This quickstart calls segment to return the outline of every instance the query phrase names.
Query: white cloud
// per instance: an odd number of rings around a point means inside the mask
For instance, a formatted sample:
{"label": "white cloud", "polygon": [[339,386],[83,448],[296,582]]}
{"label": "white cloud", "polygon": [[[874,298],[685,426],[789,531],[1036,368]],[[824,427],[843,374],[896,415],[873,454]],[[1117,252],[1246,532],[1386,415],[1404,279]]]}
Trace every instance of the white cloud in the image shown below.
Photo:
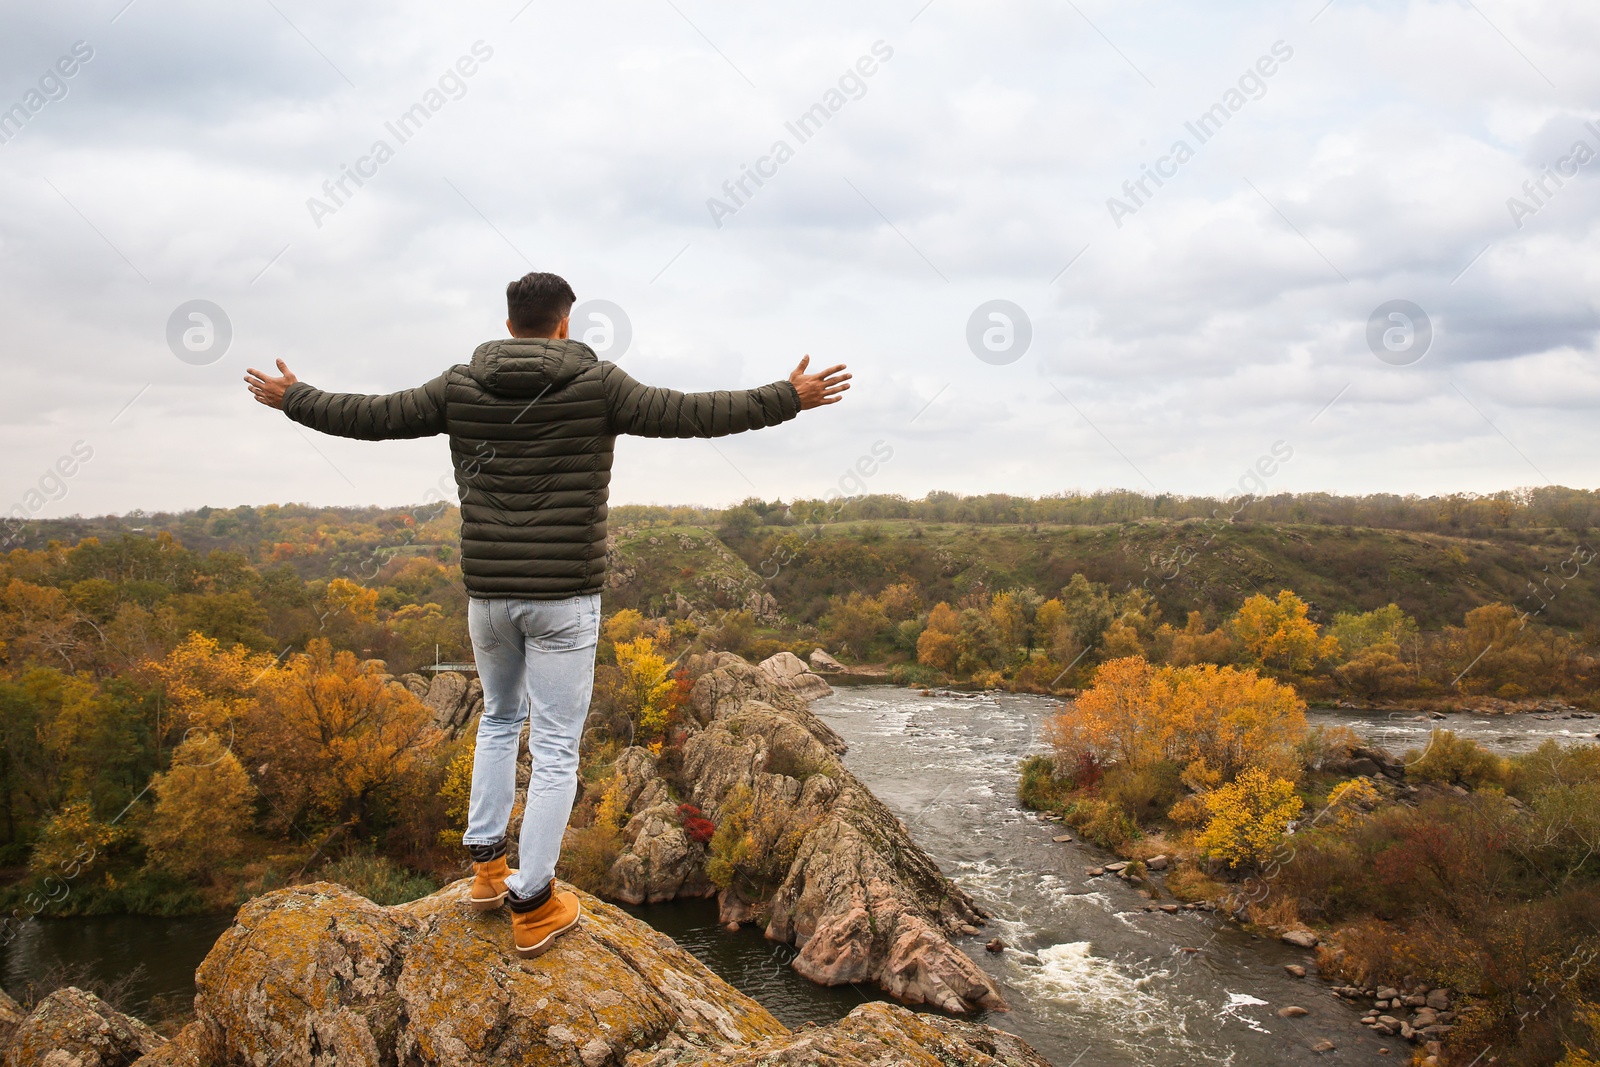
{"label": "white cloud", "polygon": [[[1079,3],[1079,10],[944,0],[874,9],[829,2],[790,12],[631,0],[565,9],[519,2],[323,8],[279,0],[280,9],[148,2],[10,13],[0,100],[16,99],[74,41],[91,41],[96,55],[0,154],[0,309],[6,315],[2,498],[17,499],[77,439],[96,449],[51,513],[296,500],[388,503],[418,500],[449,466],[441,442],[374,445],[308,438],[250,402],[238,378],[283,357],[308,381],[381,392],[422,382],[501,330],[503,285],[533,264],[628,309],[636,331],[624,365],[643,379],[692,389],[751,385],[785,375],[801,354],[853,364],[857,386],[843,405],[725,444],[629,442],[620,448],[613,499],[710,502],[824,492],[877,439],[896,448],[872,489],[1043,492],[1114,485],[1214,493],[1278,439],[1297,449],[1273,488],[1436,492],[1558,481],[1591,486],[1596,359],[1600,163],[1567,183],[1518,229],[1505,202],[1584,134],[1599,76],[1600,13],[1551,0],[1294,4]],[[704,204],[880,40],[895,50],[851,101],[719,230]],[[480,39],[494,58],[319,229],[305,206]],[[1105,206],[1280,39],[1294,58],[1119,229]],[[163,340],[168,314],[196,296],[222,304],[236,329],[231,351],[210,368],[180,364]],[[1422,304],[1437,329],[1432,351],[1411,367],[1383,365],[1365,347],[1367,315],[1395,297]],[[1032,349],[1009,367],[981,364],[965,346],[967,316],[994,297],[1022,304],[1035,323]]]}

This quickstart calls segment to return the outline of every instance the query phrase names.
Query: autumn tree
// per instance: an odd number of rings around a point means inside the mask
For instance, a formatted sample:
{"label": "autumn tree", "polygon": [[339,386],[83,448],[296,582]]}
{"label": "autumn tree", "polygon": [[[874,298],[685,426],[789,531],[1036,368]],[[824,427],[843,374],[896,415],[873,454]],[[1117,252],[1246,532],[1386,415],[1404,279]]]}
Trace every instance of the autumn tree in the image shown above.
{"label": "autumn tree", "polygon": [[161,660],[145,663],[140,674],[159,689],[164,697],[167,721],[179,729],[195,728],[224,734],[237,725],[255,705],[257,683],[278,664],[276,658],[236,645],[224,650],[217,639],[192,632]]}
{"label": "autumn tree", "polygon": [[327,641],[318,639],[283,665],[266,673],[255,686],[258,698],[243,724],[241,743],[264,767],[262,787],[279,818],[292,821],[302,816],[359,826],[374,817],[373,802],[389,787],[397,785],[422,768],[422,756],[440,738],[427,707],[404,687],[387,681],[376,663],[364,662],[348,651],[335,652]]}
{"label": "autumn tree", "polygon": [[1306,734],[1304,705],[1293,689],[1252,670],[1210,664],[1156,668],[1140,656],[1109,660],[1096,669],[1093,685],[1052,719],[1051,734],[1060,767],[1071,768],[1088,755],[1101,763],[1121,763],[1133,769],[1168,760],[1183,768],[1197,786],[1228,780],[1249,766],[1268,767],[1289,776],[1299,764],[1295,750]]}
{"label": "autumn tree", "polygon": [[1198,843],[1207,854],[1222,859],[1234,867],[1257,866],[1269,859],[1292,821],[1301,814],[1303,803],[1288,779],[1276,777],[1259,768],[1251,767],[1242,772],[1235,781],[1222,785],[1203,796],[1210,817],[1199,836]]}
{"label": "autumn tree", "polygon": [[824,639],[858,659],[869,657],[873,645],[887,635],[892,625],[881,601],[855,591],[843,596],[830,598],[830,610],[823,622]]}
{"label": "autumn tree", "polygon": [[954,671],[959,653],[958,636],[961,630],[961,617],[948,603],[940,602],[930,611],[927,623],[917,642],[917,658],[919,664],[947,672]]}
{"label": "autumn tree", "polygon": [[1318,626],[1308,618],[1308,605],[1292,591],[1282,589],[1275,600],[1258,593],[1247,599],[1231,621],[1231,629],[1243,648],[1261,664],[1287,671],[1302,673],[1309,672],[1317,663],[1337,656],[1338,643],[1334,638],[1320,635]]}
{"label": "autumn tree", "polygon": [[649,636],[640,636],[634,640],[621,642],[614,647],[618,674],[614,697],[634,728],[633,739],[641,743],[649,743],[659,740],[665,732],[676,707],[675,697],[678,687],[671,674],[667,660],[656,650],[654,641]]}
{"label": "autumn tree", "polygon": [[142,832],[150,866],[185,876],[201,875],[238,855],[242,844],[240,837],[250,827],[255,790],[237,756],[214,735],[197,732],[186,739],[175,751],[170,769],[153,777],[151,787],[156,796],[154,809]]}

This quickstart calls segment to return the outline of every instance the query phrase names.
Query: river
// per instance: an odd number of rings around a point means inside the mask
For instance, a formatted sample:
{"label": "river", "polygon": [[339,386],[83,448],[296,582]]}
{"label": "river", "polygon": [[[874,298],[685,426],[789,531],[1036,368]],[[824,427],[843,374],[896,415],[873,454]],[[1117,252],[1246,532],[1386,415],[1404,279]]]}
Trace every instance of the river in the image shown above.
{"label": "river", "polygon": [[[1283,964],[1310,962],[1309,953],[1249,935],[1212,914],[1144,912],[1145,898],[1116,878],[1085,873],[1112,857],[1087,845],[1052,843],[1062,827],[1020,809],[1015,801],[1016,764],[1040,747],[1040,729],[1056,704],[1046,698],[1005,694],[934,694],[886,686],[842,688],[812,706],[850,745],[844,763],[905,821],[914,839],[995,918],[982,933],[960,945],[995,978],[1013,1011],[980,1015],[981,1020],[1022,1036],[1058,1067],[1223,1064],[1245,1067],[1325,1062],[1311,1046],[1330,1039],[1346,1062],[1403,1063],[1409,1048],[1397,1039],[1378,1040],[1319,981],[1292,979]],[[126,981],[125,1008],[153,1018],[193,995],[193,970],[228,923],[228,917],[166,919],[114,916],[30,921],[0,951],[0,978],[11,992],[64,971]],[[835,1020],[866,999],[883,999],[870,987],[815,987],[788,968],[783,952],[750,927],[731,935],[718,926],[714,902],[693,901],[629,909],[671,936],[789,1025]],[[1501,752],[1526,751],[1547,738],[1568,742],[1593,739],[1600,722],[1552,714],[1494,717],[1462,714],[1440,721],[1410,713],[1318,710],[1308,716],[1314,724],[1342,723],[1397,753],[1423,744],[1432,728],[1443,725]],[[1305,1018],[1280,1019],[1275,1010],[1290,1004],[1309,1009]],[[997,935],[1013,948],[997,956],[984,950],[984,942]]]}

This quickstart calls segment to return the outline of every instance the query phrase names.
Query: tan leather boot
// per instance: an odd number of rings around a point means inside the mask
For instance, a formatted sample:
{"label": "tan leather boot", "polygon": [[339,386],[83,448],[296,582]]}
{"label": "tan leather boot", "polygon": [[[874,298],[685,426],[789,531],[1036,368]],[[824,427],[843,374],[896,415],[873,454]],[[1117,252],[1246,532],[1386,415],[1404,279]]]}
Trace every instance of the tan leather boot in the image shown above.
{"label": "tan leather boot", "polygon": [[549,950],[560,935],[574,929],[579,923],[582,916],[581,904],[575,893],[553,887],[548,900],[542,905],[531,910],[519,911],[513,906],[512,923],[515,953],[524,958],[535,958]]}
{"label": "tan leather boot", "polygon": [[500,907],[508,895],[506,879],[517,872],[509,867],[503,855],[493,860],[474,864],[475,874],[469,897],[471,907],[478,911],[487,911]]}

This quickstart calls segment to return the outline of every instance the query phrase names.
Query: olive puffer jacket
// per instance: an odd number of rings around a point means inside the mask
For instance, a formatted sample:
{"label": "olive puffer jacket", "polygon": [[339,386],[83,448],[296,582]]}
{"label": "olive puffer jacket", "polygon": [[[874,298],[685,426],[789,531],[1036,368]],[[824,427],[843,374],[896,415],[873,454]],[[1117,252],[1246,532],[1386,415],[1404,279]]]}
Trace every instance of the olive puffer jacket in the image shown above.
{"label": "olive puffer jacket", "polygon": [[421,387],[386,395],[335,394],[296,382],[285,392],[283,409],[290,418],[319,432],[363,440],[414,438],[448,433],[462,513],[462,569],[467,593],[479,598],[559,599],[600,590],[604,576],[608,490],[616,435],[629,434],[650,437],[717,437],[779,424],[795,417],[801,408],[797,390],[786,380],[749,390],[688,393],[643,385],[578,341],[542,338],[497,340],[480,345],[469,364],[455,366]]}

